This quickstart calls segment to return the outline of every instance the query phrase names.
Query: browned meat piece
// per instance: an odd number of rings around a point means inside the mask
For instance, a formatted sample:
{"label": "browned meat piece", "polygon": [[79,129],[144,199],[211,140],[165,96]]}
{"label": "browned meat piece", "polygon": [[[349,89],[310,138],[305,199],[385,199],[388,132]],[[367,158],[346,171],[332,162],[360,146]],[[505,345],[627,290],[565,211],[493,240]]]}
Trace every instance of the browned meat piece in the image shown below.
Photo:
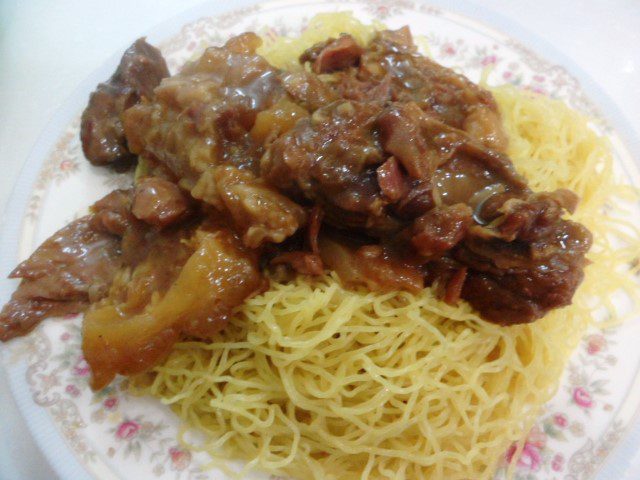
{"label": "browned meat piece", "polygon": [[120,116],[128,108],[139,102],[144,97],[150,99],[153,95],[153,89],[159,84],[161,79],[169,76],[169,71],[159,50],[146,43],[142,37],[126,50],[116,71],[108,81],[100,84],[90,97],[89,103],[82,116],[81,129],[81,138],[83,151],[87,159],[94,165],[103,165],[120,164],[130,162],[134,157],[128,149]]}
{"label": "browned meat piece", "polygon": [[453,71],[436,63],[428,58],[418,54],[407,26],[398,30],[379,32],[361,57],[361,64],[358,74],[359,80],[383,82],[387,77],[391,77],[392,99],[402,102],[416,102],[421,109],[448,125],[465,130],[478,140],[493,148],[504,148],[504,133],[501,126],[499,112],[491,94]]}
{"label": "browned meat piece", "polygon": [[203,174],[200,181],[193,190],[194,196],[217,207],[220,211],[228,212],[234,225],[242,234],[243,243],[250,248],[257,248],[265,242],[279,243],[294,234],[306,221],[306,214],[303,208],[249,172],[230,166],[220,166],[211,169]]}
{"label": "browned meat piece", "polygon": [[409,27],[406,25],[396,30],[385,30],[377,32],[377,40],[379,44],[383,45],[393,51],[413,54],[416,50],[413,40],[412,34]]}
{"label": "browned meat piece", "polygon": [[339,226],[378,227],[377,220],[384,222],[383,208],[386,203],[379,190],[375,169],[383,160],[383,153],[378,145],[373,125],[380,107],[375,104],[365,104],[354,102],[336,102],[316,111],[310,119],[300,120],[293,129],[276,139],[261,161],[261,174],[269,183],[294,195],[301,195],[323,206],[328,219]]}
{"label": "browned meat piece", "polygon": [[341,75],[339,83],[333,86],[341,98],[363,102],[387,102],[392,100],[392,86],[391,77],[389,74],[380,81],[375,80],[363,81],[354,76],[348,75]]}
{"label": "browned meat piece", "polygon": [[102,231],[122,237],[135,221],[135,219],[131,213],[132,189],[125,190],[119,189],[113,191],[95,203],[91,208],[93,215],[91,219],[92,225],[96,230]]}
{"label": "browned meat piece", "polygon": [[174,223],[184,217],[188,210],[189,206],[189,201],[187,197],[176,184],[157,177],[147,177],[142,179],[136,184],[131,211],[136,218],[152,225],[162,228]]}
{"label": "browned meat piece", "polygon": [[461,297],[464,284],[466,280],[468,268],[466,267],[461,267],[455,271],[446,283],[443,299],[447,304],[453,305],[457,305]]}
{"label": "browned meat piece", "polygon": [[401,219],[405,221],[414,219],[430,210],[435,205],[433,195],[432,181],[413,181],[409,188],[407,193],[398,200],[392,207],[394,214]]}
{"label": "browned meat piece", "polygon": [[307,231],[304,240],[305,244],[302,250],[286,251],[275,256],[270,263],[273,265],[287,265],[294,271],[306,275],[319,275],[323,273],[324,267],[320,254],[318,241],[323,217],[324,213],[318,205],[315,205],[310,212],[307,227]]}
{"label": "browned meat piece", "polygon": [[429,180],[437,169],[461,154],[465,154],[472,158],[475,163],[487,170],[499,181],[510,184],[512,188],[521,189],[527,188],[523,178],[516,173],[509,158],[497,151],[487,148],[461,130],[452,127],[422,112],[415,102],[402,103],[404,104],[393,103],[378,116],[376,124],[379,129],[381,144],[385,151],[395,156],[413,179]]}
{"label": "browned meat piece", "polygon": [[489,105],[477,105],[470,108],[466,117],[463,122],[462,127],[470,136],[480,141],[483,145],[501,152],[505,152],[508,145],[508,139],[502,127],[501,119],[499,114],[493,106]]}
{"label": "browned meat piece", "polygon": [[528,242],[556,228],[565,210],[571,211],[576,207],[578,199],[575,193],[562,189],[549,193],[545,192],[532,194],[524,197],[501,196],[503,203],[499,206],[494,202],[489,202],[480,210],[480,216],[489,225],[483,226],[473,226],[471,233],[478,237],[488,239],[496,237],[509,242],[517,239]]}
{"label": "browned meat piece", "polygon": [[20,285],[0,314],[0,340],[5,341],[13,337],[25,334],[47,316],[83,311],[89,303],[105,295],[119,264],[119,239],[112,235],[98,231],[92,225],[92,216],[87,216],[73,222],[57,232],[43,243],[29,258],[17,266],[8,277],[22,279]]}
{"label": "browned meat piece", "polygon": [[[472,196],[491,184],[501,184],[504,190],[522,191],[527,185],[516,173],[507,157],[484,147],[463,132],[427,116],[413,103],[393,104],[385,108],[377,102],[367,103],[340,101],[316,110],[310,119],[300,120],[291,130],[274,141],[261,160],[261,173],[269,182],[293,195],[301,195],[322,205],[326,209],[328,221],[339,228],[350,227],[363,228],[376,235],[398,231],[400,222],[384,207],[397,202],[393,210],[401,217],[416,218],[433,205],[433,192],[444,204],[471,203]],[[404,181],[405,172],[417,181],[413,188]],[[383,163],[385,152],[394,156]]]}
{"label": "browned meat piece", "polygon": [[225,46],[208,48],[200,59],[185,66],[179,74],[164,80],[156,90],[154,101],[138,105],[126,111],[124,115],[124,123],[127,139],[133,153],[148,153],[165,165],[177,176],[192,187],[205,170],[221,163],[228,163],[238,167],[251,169],[262,154],[262,145],[254,140],[250,134],[258,113],[272,106],[283,94],[278,72],[254,52],[261,40],[254,34],[247,33],[231,39]]}
{"label": "browned meat piece", "polygon": [[318,275],[322,274],[324,270],[322,261],[319,255],[310,252],[296,251],[291,252],[285,252],[275,257],[271,262],[272,265],[287,265],[293,269],[294,271],[304,275]]}
{"label": "browned meat piece", "polygon": [[416,179],[429,179],[433,174],[440,163],[439,152],[431,148],[421,130],[422,112],[416,104],[407,104],[405,105],[395,105],[381,113],[377,119],[377,126],[379,127],[381,144],[385,151],[398,159],[410,176]]}
{"label": "browned meat piece", "polygon": [[308,245],[310,249],[314,254],[318,254],[319,252],[318,240],[323,219],[324,213],[321,208],[317,205],[315,205],[312,210],[309,216],[309,220],[307,232],[307,239]]}
{"label": "browned meat piece", "polygon": [[318,77],[305,72],[296,72],[283,75],[282,80],[283,85],[288,94],[297,102],[310,111],[314,111],[339,99],[338,93],[327,84],[321,81]]}
{"label": "browned meat piece", "polygon": [[452,206],[443,206],[434,208],[415,220],[410,230],[411,243],[417,252],[423,257],[433,259],[444,255],[462,240],[472,222],[472,211],[470,207],[464,204],[456,204]]}
{"label": "browned meat piece", "polygon": [[326,73],[344,69],[349,67],[356,66],[359,62],[360,57],[364,51],[350,35],[343,34],[337,39],[330,39],[319,44],[315,45],[303,53],[300,58],[301,63],[308,62],[312,62],[312,69],[314,73]]}
{"label": "browned meat piece", "polygon": [[415,293],[424,287],[423,274],[418,267],[404,262],[389,253],[382,247],[378,245],[371,245],[358,247],[341,240],[323,235],[319,238],[320,255],[325,266],[337,272],[343,282],[352,286],[365,286],[371,290],[382,291],[407,290]]}
{"label": "browned meat piece", "polygon": [[[143,372],[163,359],[170,351],[174,343],[185,335],[207,338],[224,328],[233,309],[248,297],[264,288],[265,284],[258,268],[257,255],[244,249],[238,238],[226,229],[211,229],[205,227],[200,229],[187,241],[183,241],[186,230],[172,237],[159,236],[146,259],[134,270],[131,282],[126,279],[116,282],[111,295],[86,313],[83,328],[83,353],[92,370],[92,387],[97,390],[108,384],[117,373],[127,375]],[[152,294],[158,300],[148,303]]]}
{"label": "browned meat piece", "polygon": [[[570,304],[574,293],[583,278],[583,268],[587,263],[585,256],[591,245],[592,238],[588,230],[579,223],[558,219],[542,227],[520,231],[528,238],[508,241],[497,238],[488,239],[470,234],[454,255],[457,260],[469,267],[469,274],[462,292],[462,297],[470,302],[488,320],[505,325],[534,321],[544,315],[548,310]],[[546,212],[540,211],[539,221],[545,223]]]}

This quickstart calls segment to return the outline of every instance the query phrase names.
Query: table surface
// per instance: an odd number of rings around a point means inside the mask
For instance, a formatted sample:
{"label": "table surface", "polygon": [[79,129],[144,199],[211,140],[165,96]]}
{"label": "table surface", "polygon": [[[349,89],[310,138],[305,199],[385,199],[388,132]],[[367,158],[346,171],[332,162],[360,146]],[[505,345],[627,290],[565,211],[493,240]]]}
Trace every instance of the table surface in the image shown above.
{"label": "table surface", "polygon": [[[14,183],[20,170],[37,138],[51,117],[83,79],[117,51],[154,26],[202,2],[198,0],[112,0],[105,2],[89,0],[0,0],[0,138],[0,212],[4,212]],[[542,37],[567,56],[605,90],[636,130],[640,131],[637,122],[640,112],[640,3],[636,0],[580,0],[561,2],[554,0],[539,0],[535,2],[511,2],[504,0],[470,0],[483,8],[497,12]],[[57,478],[35,445],[9,391],[4,371],[0,371],[0,480],[48,480]],[[229,8],[233,8],[234,2],[228,0]]]}

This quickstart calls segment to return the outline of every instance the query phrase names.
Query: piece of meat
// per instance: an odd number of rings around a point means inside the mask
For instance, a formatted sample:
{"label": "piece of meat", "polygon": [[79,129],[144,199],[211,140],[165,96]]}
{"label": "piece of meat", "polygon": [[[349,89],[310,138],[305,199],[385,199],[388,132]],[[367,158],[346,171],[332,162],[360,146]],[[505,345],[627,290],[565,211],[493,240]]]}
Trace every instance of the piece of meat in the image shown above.
{"label": "piece of meat", "polygon": [[361,102],[388,102],[392,100],[392,82],[390,74],[380,80],[375,80],[363,81],[352,75],[339,75],[340,81],[336,84],[332,85],[334,91],[336,91],[340,97],[349,100],[353,100]]}
{"label": "piece of meat", "polygon": [[520,239],[508,241],[498,238],[487,238],[470,234],[453,254],[457,260],[470,268],[462,292],[462,298],[468,301],[488,320],[504,325],[530,322],[542,317],[548,310],[570,304],[576,290],[583,278],[583,268],[588,263],[585,256],[591,245],[592,239],[590,232],[582,225],[566,220],[558,219],[544,228],[529,230],[527,242]]}
{"label": "piece of meat", "polygon": [[309,220],[307,230],[307,240],[308,246],[313,254],[318,254],[319,252],[318,239],[320,232],[324,215],[324,213],[319,205],[315,205],[312,210],[309,216]]}
{"label": "piece of meat", "polygon": [[422,117],[422,112],[416,104],[392,105],[380,114],[376,121],[380,134],[381,144],[385,151],[395,157],[402,165],[412,178],[422,180],[429,179],[441,162],[438,151],[434,151],[421,131]]}
{"label": "piece of meat", "polygon": [[220,210],[228,213],[237,230],[242,234],[243,243],[250,248],[256,248],[267,242],[280,243],[295,233],[302,224],[306,223],[306,213],[303,208],[251,173],[232,166],[218,166],[204,173],[200,182],[193,188],[193,196],[215,206]]}
{"label": "piece of meat", "polygon": [[[97,391],[112,381],[116,374],[129,375],[145,371],[163,359],[170,351],[174,343],[185,336],[207,338],[224,328],[234,307],[239,305],[249,296],[256,293],[266,286],[258,268],[257,255],[245,249],[238,238],[225,228],[210,230],[206,228],[198,229],[189,241],[165,242],[161,236],[161,243],[155,246],[145,261],[131,274],[140,281],[127,282],[113,289],[114,293],[108,298],[97,304],[86,313],[83,328],[83,353],[92,370],[91,387]],[[165,259],[158,261],[160,252],[164,252]],[[152,295],[157,299],[153,303],[148,300]],[[148,288],[149,278],[153,281],[152,287]]]}
{"label": "piece of meat", "polygon": [[297,245],[293,251],[286,251],[278,254],[270,261],[271,265],[287,265],[294,271],[304,275],[321,275],[324,271],[324,266],[320,254],[318,241],[324,213],[317,204],[312,209],[308,216],[307,229],[304,239],[304,245]]}
{"label": "piece of meat", "polygon": [[404,263],[394,256],[389,254],[380,245],[371,245],[358,247],[322,234],[319,239],[320,256],[324,265],[337,272],[341,280],[350,286],[364,286],[375,291],[388,291],[405,290],[416,293],[424,287],[423,272],[414,265]]}
{"label": "piece of meat", "polygon": [[181,182],[181,186],[190,190],[206,170],[220,164],[228,164],[241,168],[256,171],[258,161],[263,152],[262,138],[256,139],[250,134],[258,113],[275,105],[285,95],[278,72],[254,51],[262,42],[256,34],[247,33],[231,39],[223,46],[208,48],[199,59],[186,65],[179,74],[163,80],[156,89],[153,101],[137,105],[125,111],[123,118],[127,141],[132,152],[138,154],[148,154],[167,167]]}
{"label": "piece of meat", "polygon": [[178,221],[185,216],[189,208],[189,199],[177,185],[167,180],[156,177],[145,177],[138,181],[135,187],[131,211],[136,218],[152,225],[162,228],[172,224]]}
{"label": "piece of meat", "polygon": [[22,278],[21,283],[9,302],[0,313],[0,340],[4,341],[28,332],[47,316],[81,312],[89,303],[104,296],[120,263],[119,254],[119,238],[95,229],[92,225],[92,216],[85,216],[64,227],[49,238],[26,260],[19,264],[10,274],[9,278]]}
{"label": "piece of meat", "polygon": [[328,73],[357,65],[364,49],[360,47],[352,36],[343,33],[338,39],[330,39],[313,46],[304,52],[300,58],[300,63],[311,62],[313,72],[317,74],[324,73]]}
{"label": "piece of meat", "polygon": [[442,206],[434,208],[415,220],[410,229],[411,243],[418,254],[425,258],[432,259],[442,256],[458,244],[465,236],[469,227],[472,223],[472,211],[470,207],[464,204],[456,204],[452,206]]}
{"label": "piece of meat", "polygon": [[271,265],[287,265],[296,272],[305,275],[309,275],[313,276],[322,274],[324,270],[323,263],[319,255],[311,252],[297,251],[287,252],[278,255],[271,260]]}
{"label": "piece of meat", "polygon": [[[489,225],[472,227],[472,234],[485,239],[496,238],[511,242],[517,239],[523,241],[529,242],[554,230],[558,225],[565,210],[570,211],[575,210],[578,199],[574,193],[564,189],[553,192],[534,193],[526,196],[511,196],[501,195],[492,202],[484,205],[479,214]],[[498,205],[500,198],[503,202]]]}
{"label": "piece of meat", "polygon": [[485,146],[501,152],[506,152],[508,144],[508,138],[503,128],[501,118],[498,111],[493,107],[485,105],[478,105],[471,108],[463,122],[462,127],[471,137],[478,140]]}
{"label": "piece of meat", "polygon": [[409,29],[404,26],[399,30],[378,32],[361,58],[358,79],[362,81],[381,81],[390,76],[393,100],[401,102],[416,102],[423,111],[448,125],[463,130],[468,115],[477,116],[468,120],[469,133],[480,135],[475,139],[480,141],[487,140],[492,147],[503,146],[498,142],[491,144],[490,137],[503,138],[504,134],[499,123],[490,121],[488,114],[484,120],[472,113],[478,109],[482,112],[489,109],[496,118],[500,119],[497,106],[490,92],[473,83],[463,76],[417,53],[417,49],[413,43]]}
{"label": "piece of meat", "polygon": [[413,41],[413,37],[409,27],[406,25],[395,30],[382,30],[376,33],[376,41],[381,45],[385,46],[386,48],[395,52],[403,52],[411,54],[415,52],[416,48]]}
{"label": "piece of meat", "polygon": [[128,108],[136,104],[143,98],[152,98],[154,88],[160,83],[161,79],[169,76],[169,71],[159,50],[146,43],[142,37],[126,50],[116,71],[107,82],[99,84],[90,97],[88,106],[83,112],[81,124],[81,141],[84,154],[91,163],[98,166],[130,163],[135,158],[128,148],[120,116]]}
{"label": "piece of meat", "polygon": [[101,231],[122,237],[124,236],[126,232],[136,220],[131,211],[131,206],[133,194],[133,189],[118,189],[111,192],[104,197],[93,204],[91,208],[92,215],[91,220],[92,227],[99,231]]}
{"label": "piece of meat", "polygon": [[410,187],[401,170],[395,157],[391,157],[376,169],[378,184],[383,195],[391,202],[396,202],[406,196],[409,192]]}
{"label": "piece of meat", "polygon": [[336,102],[316,111],[311,118],[300,120],[293,129],[276,139],[261,160],[261,175],[271,184],[294,196],[302,196],[322,206],[329,221],[339,227],[357,226],[361,227],[382,228],[388,218],[382,210],[386,203],[379,189],[375,169],[383,160],[383,154],[377,142],[377,136],[374,130],[374,121],[379,108],[378,104],[363,104],[355,102]]}
{"label": "piece of meat", "polygon": [[318,77],[307,72],[294,72],[281,75],[282,83],[287,93],[299,104],[311,112],[312,112],[337,100],[340,98],[337,92],[329,85],[319,79]]}
{"label": "piece of meat", "polygon": [[466,267],[461,267],[455,271],[455,273],[450,277],[446,283],[443,299],[447,304],[456,306],[461,298],[463,286],[466,280],[468,268]]}
{"label": "piece of meat", "polygon": [[392,207],[394,214],[404,221],[410,221],[426,213],[435,206],[433,191],[432,179],[429,181],[413,181],[409,187],[407,193],[400,198]]}

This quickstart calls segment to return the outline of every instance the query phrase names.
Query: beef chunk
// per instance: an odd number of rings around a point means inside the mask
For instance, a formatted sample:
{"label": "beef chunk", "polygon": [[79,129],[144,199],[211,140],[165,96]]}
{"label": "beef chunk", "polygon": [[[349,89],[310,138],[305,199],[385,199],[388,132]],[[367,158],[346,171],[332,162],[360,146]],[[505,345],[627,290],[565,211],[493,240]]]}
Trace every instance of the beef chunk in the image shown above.
{"label": "beef chunk", "polygon": [[324,235],[319,238],[320,255],[324,265],[337,272],[343,282],[352,286],[366,286],[372,290],[379,291],[386,291],[407,290],[413,292],[417,292],[425,286],[421,269],[416,265],[403,261],[379,245],[356,245],[348,239]]}
{"label": "beef chunk", "polygon": [[379,167],[376,170],[378,184],[383,195],[390,201],[395,202],[406,196],[409,192],[410,187],[406,178],[401,170],[395,157],[390,157]]}
{"label": "beef chunk", "polygon": [[445,254],[462,240],[472,222],[472,212],[469,206],[462,204],[457,204],[452,206],[443,206],[434,208],[415,220],[411,228],[411,243],[417,252],[423,257],[433,259]]}
{"label": "beef chunk", "polygon": [[64,227],[49,238],[26,260],[18,265],[10,274],[9,278],[22,278],[21,283],[9,302],[0,313],[0,339],[4,341],[16,336],[24,334],[33,328],[45,317],[83,311],[90,303],[105,295],[120,263],[119,256],[119,238],[94,228],[91,216],[85,216]]}
{"label": "beef chunk", "polygon": [[470,234],[454,254],[456,259],[470,268],[462,292],[462,297],[470,302],[488,320],[504,325],[535,321],[551,309],[569,305],[577,288],[583,279],[583,269],[587,262],[585,255],[592,243],[591,233],[580,224],[558,218],[548,224],[548,212],[540,211],[537,218],[525,223],[528,227],[520,230],[521,237],[508,241],[498,238],[488,238]]}
{"label": "beef chunk", "polygon": [[364,51],[350,35],[343,34],[337,39],[332,39],[313,46],[302,54],[300,58],[301,63],[308,62],[312,62],[312,70],[316,73],[327,73],[357,65],[361,55]]}
{"label": "beef chunk", "polygon": [[128,163],[134,158],[128,148],[120,116],[126,109],[139,102],[143,97],[152,98],[153,90],[160,82],[162,78],[169,76],[169,71],[160,52],[141,38],[126,50],[116,71],[107,82],[99,84],[95,91],[91,94],[88,106],[83,112],[81,126],[81,138],[83,151],[87,159],[93,164],[97,166]]}
{"label": "beef chunk", "polygon": [[256,248],[268,241],[279,243],[294,234],[306,221],[306,214],[303,208],[251,173],[231,166],[220,166],[208,171],[201,177],[202,181],[194,189],[194,195],[217,207],[221,211],[228,213],[232,222],[242,234],[242,239],[245,245]]}
{"label": "beef chunk", "polygon": [[187,197],[177,185],[167,180],[156,177],[147,177],[140,180],[136,186],[131,211],[136,218],[158,227],[165,227],[174,223],[182,218],[187,213],[189,206],[189,201]]}

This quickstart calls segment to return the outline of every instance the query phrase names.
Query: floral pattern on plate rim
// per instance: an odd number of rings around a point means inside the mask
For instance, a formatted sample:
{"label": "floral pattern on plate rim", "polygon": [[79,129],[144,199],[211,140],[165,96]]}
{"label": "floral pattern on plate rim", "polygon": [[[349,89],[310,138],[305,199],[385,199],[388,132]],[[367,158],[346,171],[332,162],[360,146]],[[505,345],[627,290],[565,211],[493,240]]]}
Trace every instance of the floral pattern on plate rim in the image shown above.
{"label": "floral pattern on plate rim", "polygon": [[[177,443],[174,426],[132,406],[138,400],[125,393],[125,382],[116,383],[96,394],[91,393],[87,381],[89,371],[80,349],[80,316],[74,315],[67,318],[50,321],[31,335],[9,345],[8,363],[27,362],[26,380],[30,386],[34,402],[47,410],[70,447],[83,464],[90,465],[100,458],[120,460],[133,459],[154,477],[198,480],[211,477],[201,469],[196,454],[183,450]],[[610,400],[609,373],[619,361],[615,353],[615,331],[593,332],[584,339],[568,366],[566,378],[554,400],[546,406],[528,437],[516,469],[515,480],[554,478],[576,480],[590,478],[620,438],[626,425],[615,417],[616,406]],[[550,64],[533,52],[512,39],[497,37],[480,45],[468,42],[465,38],[431,31],[425,36],[432,54],[439,61],[477,78],[484,68],[491,67],[494,83],[508,83],[565,100],[572,106],[600,120],[605,133],[610,130],[595,107],[579,88],[579,83],[562,67]],[[258,15],[265,12],[268,7],[257,5],[214,17],[204,17],[184,26],[178,34],[160,45],[172,71],[209,45],[221,43],[242,24],[242,30],[253,29],[268,35],[288,35],[305,27],[310,16],[304,16],[295,28],[283,20],[272,22],[265,28]],[[63,133],[42,166],[28,204],[24,222],[33,226],[41,219],[43,204],[51,187],[64,188],[65,181],[87,169],[78,141],[79,119],[75,119]],[[445,17],[454,22],[458,17],[438,8],[409,0],[375,0],[364,3],[358,0],[343,0],[339,2],[325,2],[324,6],[339,5],[353,8],[360,7],[373,18],[386,22],[415,11],[432,18]],[[608,418],[604,433],[596,437],[588,435],[588,426],[595,416]],[[110,189],[123,186],[131,180],[125,175],[103,175],[102,184]],[[99,445],[92,444],[84,434],[89,424],[100,426],[103,438]],[[514,453],[513,447],[504,456],[508,460]]]}

